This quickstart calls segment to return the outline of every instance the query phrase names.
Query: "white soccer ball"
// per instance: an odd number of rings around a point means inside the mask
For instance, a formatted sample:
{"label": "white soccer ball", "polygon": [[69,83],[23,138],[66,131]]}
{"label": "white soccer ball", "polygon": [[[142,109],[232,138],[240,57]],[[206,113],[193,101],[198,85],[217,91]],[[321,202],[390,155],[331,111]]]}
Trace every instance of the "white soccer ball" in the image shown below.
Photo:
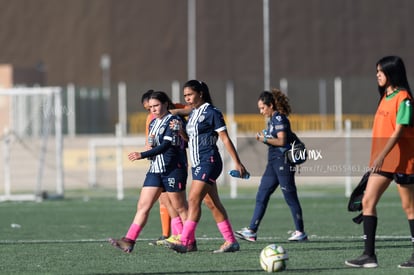
{"label": "white soccer ball", "polygon": [[286,262],[288,259],[288,254],[283,247],[276,244],[271,244],[267,246],[261,251],[260,258],[260,263],[263,270],[270,273],[274,272],[278,272],[282,271],[286,269]]}

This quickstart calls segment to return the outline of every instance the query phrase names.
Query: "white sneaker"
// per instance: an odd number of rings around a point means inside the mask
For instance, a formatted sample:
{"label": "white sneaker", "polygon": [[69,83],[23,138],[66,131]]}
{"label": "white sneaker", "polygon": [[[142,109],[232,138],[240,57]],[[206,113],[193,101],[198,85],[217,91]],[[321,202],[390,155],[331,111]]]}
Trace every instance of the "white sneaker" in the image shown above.
{"label": "white sneaker", "polygon": [[305,232],[296,231],[294,232],[293,232],[291,236],[288,240],[291,241],[307,241],[308,239],[308,238]]}
{"label": "white sneaker", "polygon": [[235,231],[235,236],[241,239],[246,240],[251,242],[255,242],[257,238],[257,234],[248,228],[246,227],[238,231]]}

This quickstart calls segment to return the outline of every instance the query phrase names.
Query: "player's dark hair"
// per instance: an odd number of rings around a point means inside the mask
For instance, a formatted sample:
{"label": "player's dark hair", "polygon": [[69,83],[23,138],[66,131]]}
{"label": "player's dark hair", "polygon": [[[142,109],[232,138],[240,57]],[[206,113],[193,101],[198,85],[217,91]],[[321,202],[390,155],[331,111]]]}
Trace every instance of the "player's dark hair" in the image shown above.
{"label": "player's dark hair", "polygon": [[[376,68],[380,67],[380,68],[386,77],[387,81],[386,85],[382,86],[382,87],[378,85],[378,89],[380,96],[380,102],[386,91],[387,86],[391,85],[394,88],[402,90],[406,90],[409,94],[411,98],[411,108],[413,108],[414,101],[408,81],[405,66],[403,61],[400,57],[396,56],[386,56],[377,61]],[[411,121],[409,126],[414,126],[414,111],[412,114]]]}
{"label": "player's dark hair", "polygon": [[141,104],[145,103],[143,102],[148,100],[149,100],[149,99],[151,95],[151,94],[155,91],[151,89],[149,90],[142,95],[141,100]]}
{"label": "player's dark hair", "polygon": [[174,109],[174,105],[172,102],[172,101],[165,92],[161,91],[153,91],[150,95],[148,99],[156,99],[158,100],[163,104],[167,103],[168,104],[167,108],[168,110],[173,109]]}
{"label": "player's dark hair", "polygon": [[405,66],[403,61],[400,57],[396,56],[385,56],[379,60],[376,64],[376,70],[379,66],[382,71],[386,77],[387,81],[387,85],[382,86],[382,87],[378,85],[378,90],[381,98],[382,98],[388,85],[390,85],[395,88],[403,90],[407,90],[412,99],[412,94],[407,78]]}
{"label": "player's dark hair", "polygon": [[291,108],[290,106],[288,97],[281,91],[279,89],[273,88],[271,92],[267,91],[263,91],[259,96],[258,100],[262,101],[264,105],[270,106],[268,107],[272,106],[273,110],[278,111],[278,112],[287,116],[291,113]]}
{"label": "player's dark hair", "polygon": [[183,88],[190,88],[194,91],[200,94],[205,102],[207,102],[212,105],[213,105],[212,99],[210,94],[209,89],[206,83],[202,81],[194,80],[189,80],[184,84]]}

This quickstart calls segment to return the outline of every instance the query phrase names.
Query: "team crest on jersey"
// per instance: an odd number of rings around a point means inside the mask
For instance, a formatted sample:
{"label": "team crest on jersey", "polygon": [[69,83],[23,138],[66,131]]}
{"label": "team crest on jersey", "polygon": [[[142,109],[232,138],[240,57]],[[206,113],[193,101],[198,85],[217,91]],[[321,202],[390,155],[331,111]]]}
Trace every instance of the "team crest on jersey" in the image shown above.
{"label": "team crest on jersey", "polygon": [[276,116],[275,118],[277,119],[275,120],[282,121],[282,117],[280,116]]}
{"label": "team crest on jersey", "polygon": [[162,135],[165,131],[165,127],[161,127],[159,131],[160,134]]}
{"label": "team crest on jersey", "polygon": [[198,122],[201,122],[205,120],[205,116],[203,115],[201,115],[198,120]]}

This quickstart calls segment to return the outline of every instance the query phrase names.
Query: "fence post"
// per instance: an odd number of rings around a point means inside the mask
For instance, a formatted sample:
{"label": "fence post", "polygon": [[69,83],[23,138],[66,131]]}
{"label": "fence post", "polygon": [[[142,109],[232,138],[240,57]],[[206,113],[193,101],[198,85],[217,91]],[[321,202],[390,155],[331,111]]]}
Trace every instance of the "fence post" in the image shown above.
{"label": "fence post", "polygon": [[122,159],[123,149],[123,131],[122,126],[119,122],[117,125],[116,123],[116,156],[117,170],[116,168],[117,174],[117,198],[118,200],[122,200],[124,199],[124,195],[123,180],[124,182],[123,173],[123,163]]}
{"label": "fence post", "polygon": [[321,129],[324,130],[327,128],[327,100],[326,85],[327,87],[326,80],[324,79],[320,79],[319,82],[319,112],[321,119]]}
{"label": "fence post", "polygon": [[336,131],[342,131],[342,81],[340,77],[336,77],[334,80],[334,86],[335,106],[335,127]]}
{"label": "fence post", "polygon": [[96,174],[97,166],[96,149],[95,142],[94,144],[93,140],[90,140],[88,145],[89,149],[88,150],[89,154],[88,159],[89,157],[89,187],[96,187],[97,183]]}
{"label": "fence post", "polygon": [[351,179],[352,173],[351,150],[351,138],[352,124],[351,122],[348,118],[345,122],[345,165],[346,169],[345,186],[345,195],[346,197],[350,197],[352,190],[351,184],[352,178]]}
{"label": "fence post", "polygon": [[172,82],[172,99],[173,103],[181,102],[180,101],[180,85],[179,81],[176,81],[176,80]]}
{"label": "fence post", "polygon": [[120,82],[118,85],[118,121],[120,129],[122,135],[125,135],[127,132],[127,98],[126,93],[127,91],[125,82]]}
{"label": "fence post", "polygon": [[280,89],[287,97],[288,93],[288,82],[286,78],[281,78],[280,81]]}
{"label": "fence post", "polygon": [[68,129],[68,135],[71,137],[75,137],[76,133],[76,105],[75,88],[75,84],[71,83],[67,85],[67,108],[66,113],[67,117]]}
{"label": "fence post", "polygon": [[[236,149],[237,149],[237,125],[234,120],[234,85],[232,81],[227,81],[226,86],[226,110],[228,121],[229,131],[229,135]],[[234,177],[230,177],[230,197],[233,198],[237,198],[237,181]],[[225,166],[227,171],[231,170],[233,165],[233,161],[230,159],[228,160]]]}
{"label": "fence post", "polygon": [[3,152],[4,172],[4,190],[6,199],[10,197],[11,193],[11,183],[10,162],[10,134],[8,128],[4,128],[3,133],[4,138],[3,141]]}

